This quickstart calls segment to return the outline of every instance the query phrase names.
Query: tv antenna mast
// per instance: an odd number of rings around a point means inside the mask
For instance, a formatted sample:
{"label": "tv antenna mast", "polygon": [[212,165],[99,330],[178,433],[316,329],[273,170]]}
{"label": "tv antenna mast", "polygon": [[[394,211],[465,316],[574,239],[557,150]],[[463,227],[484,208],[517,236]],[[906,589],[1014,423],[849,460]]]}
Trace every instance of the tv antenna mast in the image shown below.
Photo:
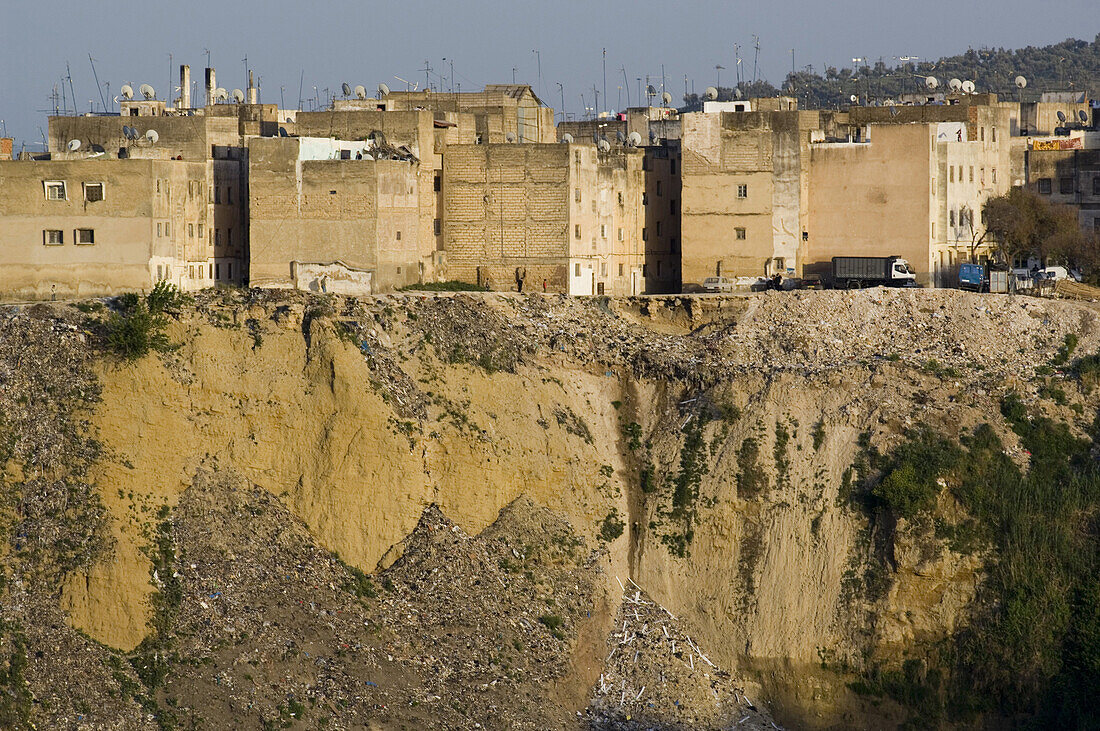
{"label": "tv antenna mast", "polygon": [[755,34],[753,35],[755,52],[754,57],[754,61],[753,84],[755,85],[757,78],[757,71],[759,54],[760,48],[759,37]]}
{"label": "tv antenna mast", "polygon": [[102,88],[99,81],[94,64],[94,60],[89,52],[89,60],[97,86],[97,90],[99,94],[104,113],[108,111],[105,101]]}
{"label": "tv antenna mast", "polygon": [[620,69],[623,76],[624,82],[624,86],[626,90],[627,101],[627,105],[628,109],[631,106],[629,84],[628,78],[625,71],[625,65],[622,65]]}

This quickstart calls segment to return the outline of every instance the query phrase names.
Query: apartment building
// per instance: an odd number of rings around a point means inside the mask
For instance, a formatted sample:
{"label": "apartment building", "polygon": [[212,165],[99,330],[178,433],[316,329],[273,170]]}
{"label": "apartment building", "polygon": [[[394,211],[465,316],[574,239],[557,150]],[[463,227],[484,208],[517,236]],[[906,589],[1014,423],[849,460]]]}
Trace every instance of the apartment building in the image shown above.
{"label": "apartment building", "polygon": [[440,277],[478,283],[496,290],[550,291],[574,294],[636,294],[644,291],[644,234],[642,150],[631,148],[600,149],[594,144],[569,143],[462,145],[448,147],[443,172],[443,242],[447,263]]}
{"label": "apartment building", "polygon": [[354,141],[306,137],[253,138],[249,142],[250,277],[252,286],[294,288],[365,295],[431,279],[435,246],[433,176],[423,174],[419,160],[410,153],[400,157],[369,139]]}
{"label": "apartment building", "polygon": [[1040,195],[1048,198],[1053,202],[1077,207],[1080,226],[1085,233],[1100,236],[1100,133],[1090,128],[1070,131],[1064,135],[1028,138],[1025,153],[1028,187]]}
{"label": "apartment building", "polygon": [[0,187],[5,193],[0,202],[0,298],[20,300],[112,295],[128,291],[145,291],[162,279],[188,290],[214,285],[216,273],[214,252],[208,234],[212,213],[207,199],[205,163],[157,159],[88,158],[73,156],[68,159],[0,162]]}
{"label": "apartment building", "polygon": [[393,111],[429,110],[433,112],[447,112],[457,114],[469,114],[473,124],[474,142],[479,144],[518,143],[548,143],[556,141],[553,109],[544,105],[528,84],[488,84],[481,91],[449,92],[428,90],[412,91],[391,91],[376,100],[365,100],[380,110]]}

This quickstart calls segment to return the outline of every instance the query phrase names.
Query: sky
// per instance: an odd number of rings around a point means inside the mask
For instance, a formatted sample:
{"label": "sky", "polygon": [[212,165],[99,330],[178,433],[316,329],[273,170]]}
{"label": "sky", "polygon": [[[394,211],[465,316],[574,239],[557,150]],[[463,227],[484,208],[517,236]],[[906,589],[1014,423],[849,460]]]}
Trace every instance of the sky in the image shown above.
{"label": "sky", "polygon": [[[685,88],[699,92],[719,81],[728,87],[734,79],[735,45],[739,43],[745,77],[752,79],[754,34],[760,41],[757,75],[778,85],[794,64],[798,67],[850,66],[855,56],[894,64],[896,56],[935,58],[972,48],[1041,46],[1071,37],[1092,41],[1100,30],[1096,0],[1064,0],[1053,6],[1027,0],[926,0],[905,2],[853,0],[691,1],[625,0],[494,3],[486,0],[346,0],[287,3],[283,0],[191,0],[187,2],[54,0],[46,12],[39,2],[0,0],[0,135],[16,137],[16,145],[40,146],[55,87],[61,94],[62,78],[70,110],[69,75],[78,111],[101,110],[100,90],[110,106],[122,83],[151,84],[163,100],[178,84],[178,64],[189,63],[200,100],[207,51],[222,88],[246,88],[245,61],[260,81],[262,102],[297,106],[299,98],[339,91],[342,83],[363,84],[372,93],[381,81],[398,90],[408,82],[424,86],[426,75],[435,88],[471,90],[493,83],[528,82],[550,106],[578,115],[593,105],[598,91],[602,110],[636,105],[646,79],[660,89],[663,68],[665,87],[679,104]],[[89,54],[100,82],[97,90]]]}

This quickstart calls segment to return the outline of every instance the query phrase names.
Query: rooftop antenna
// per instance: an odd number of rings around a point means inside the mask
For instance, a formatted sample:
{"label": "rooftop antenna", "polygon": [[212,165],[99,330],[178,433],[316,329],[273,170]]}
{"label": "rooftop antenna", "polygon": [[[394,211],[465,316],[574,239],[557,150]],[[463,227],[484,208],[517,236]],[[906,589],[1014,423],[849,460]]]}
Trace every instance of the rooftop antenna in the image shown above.
{"label": "rooftop antenna", "polygon": [[741,82],[741,72],[742,72],[740,55],[739,54],[740,44],[736,43],[733,44],[735,60],[735,78],[739,86]]}
{"label": "rooftop antenna", "polygon": [[[422,69],[425,73],[425,91],[431,91],[430,82],[430,75],[431,69],[429,61],[425,59],[425,65],[424,69]],[[514,68],[513,70],[513,77],[514,75]]]}
{"label": "rooftop antenna", "polygon": [[566,122],[566,111],[564,89],[562,82],[556,82],[559,89],[561,101],[561,106],[562,122]]}
{"label": "rooftop antenna", "polygon": [[629,108],[631,105],[631,100],[629,89],[629,83],[628,78],[625,71],[625,67],[623,64],[620,69],[622,73],[624,81],[624,86],[626,90],[627,100],[627,107]]}
{"label": "rooftop antenna", "polygon": [[[533,49],[532,52],[536,55],[537,63],[537,77],[540,98],[543,95],[541,65],[541,52],[537,49]],[[452,62],[452,85],[453,83],[453,60]]]}
{"label": "rooftop antenna", "polygon": [[725,69],[725,67],[717,63],[715,67],[716,71],[716,88],[720,91],[720,71]]}
{"label": "rooftop antenna", "polygon": [[[607,94],[606,66],[606,47],[602,48],[602,53],[603,61],[602,59],[603,75],[603,94],[606,106],[608,97]],[[597,110],[599,105],[597,100]]]}
{"label": "rooftop antenna", "polygon": [[760,49],[759,37],[755,34],[753,35],[755,52],[754,61],[753,84],[755,85],[757,78],[757,71],[758,61]]}
{"label": "rooftop antenna", "polygon": [[74,103],[74,114],[77,113],[77,99],[73,86],[69,62],[66,60],[66,70],[67,78],[69,85],[70,93]]}
{"label": "rooftop antenna", "polygon": [[300,111],[302,108],[302,103],[303,99],[302,96],[303,92],[304,76],[304,69],[302,69],[300,75],[300,80],[298,100],[297,109]]}
{"label": "rooftop antenna", "polygon": [[94,64],[94,60],[89,52],[89,60],[93,73],[102,106],[104,112],[108,111],[106,105],[102,88],[100,85]]}

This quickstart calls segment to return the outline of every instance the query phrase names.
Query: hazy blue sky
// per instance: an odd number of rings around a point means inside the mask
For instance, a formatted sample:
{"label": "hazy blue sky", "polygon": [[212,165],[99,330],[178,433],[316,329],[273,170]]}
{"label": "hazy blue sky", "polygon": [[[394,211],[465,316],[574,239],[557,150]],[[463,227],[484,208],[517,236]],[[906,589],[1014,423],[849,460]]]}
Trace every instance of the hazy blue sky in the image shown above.
{"label": "hazy blue sky", "polygon": [[65,75],[68,61],[79,111],[89,110],[89,99],[100,105],[87,54],[94,56],[99,79],[116,95],[121,83],[151,83],[161,99],[177,83],[178,64],[188,62],[200,90],[208,48],[221,87],[244,87],[244,57],[262,82],[262,102],[279,102],[281,86],[286,105],[297,104],[300,75],[304,72],[304,96],[312,96],[314,87],[338,90],[344,81],[374,89],[381,80],[400,88],[397,76],[423,84],[425,59],[432,65],[434,85],[441,70],[449,77],[453,58],[456,84],[468,90],[490,82],[510,82],[514,66],[518,80],[538,85],[536,48],[541,54],[543,98],[555,108],[561,105],[557,82],[563,82],[567,110],[581,112],[580,93],[591,106],[593,84],[602,92],[601,48],[607,48],[607,90],[611,108],[627,102],[621,67],[625,67],[632,103],[637,103],[637,77],[660,77],[663,63],[667,87],[679,102],[687,75],[697,91],[715,82],[715,64],[725,66],[722,83],[733,80],[734,43],[739,43],[751,77],[753,33],[760,37],[760,75],[777,84],[791,68],[791,47],[797,66],[850,65],[852,57],[938,57],[984,46],[1009,48],[1058,42],[1070,36],[1091,41],[1100,29],[1097,0],[1063,0],[1055,5],[1022,0],[928,0],[906,2],[854,0],[775,0],[771,2],[659,2],[651,0],[539,3],[494,3],[483,0],[285,2],[247,0],[174,2],[120,0],[40,3],[0,0],[0,113],[10,137],[38,143],[54,85]]}

